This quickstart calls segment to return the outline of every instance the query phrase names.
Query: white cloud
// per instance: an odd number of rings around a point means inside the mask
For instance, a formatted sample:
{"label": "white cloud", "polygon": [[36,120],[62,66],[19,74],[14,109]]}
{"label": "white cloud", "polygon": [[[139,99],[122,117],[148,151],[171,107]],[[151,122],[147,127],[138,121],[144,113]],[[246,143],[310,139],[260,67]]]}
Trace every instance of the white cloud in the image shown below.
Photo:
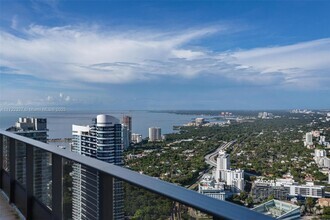
{"label": "white cloud", "polygon": [[249,70],[258,71],[258,78],[267,77],[271,77],[277,74],[281,75],[284,82],[288,84],[292,84],[300,86],[315,86],[326,80],[329,84],[330,80],[330,38],[300,43],[292,45],[263,48],[258,48],[250,50],[235,52],[230,54],[227,62],[233,64],[237,64],[240,70]]}
{"label": "white cloud", "polygon": [[195,77],[208,74],[217,75],[234,80],[257,84],[275,84],[295,86],[318,86],[330,81],[329,77],[330,63],[330,38],[284,46],[279,46],[238,51],[220,52],[212,51],[201,48],[189,48],[188,44],[197,39],[204,38],[208,35],[217,32],[226,31],[226,27],[208,28],[178,32],[157,32],[138,30],[134,31],[110,32],[103,31],[98,27],[48,27],[33,25],[25,29],[20,37],[1,31],[0,65],[15,69],[15,74],[26,74],[41,78],[59,81],[69,81],[113,83],[125,83],[140,80],[151,80],[155,78],[171,75],[186,77]]}

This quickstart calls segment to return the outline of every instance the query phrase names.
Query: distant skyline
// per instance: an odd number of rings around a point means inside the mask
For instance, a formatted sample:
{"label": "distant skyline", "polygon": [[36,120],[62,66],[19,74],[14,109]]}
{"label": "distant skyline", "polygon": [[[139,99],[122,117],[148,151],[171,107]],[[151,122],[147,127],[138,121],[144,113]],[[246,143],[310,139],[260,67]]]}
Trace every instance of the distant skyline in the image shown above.
{"label": "distant skyline", "polygon": [[93,110],[98,109],[118,110],[123,109],[169,110],[174,109],[229,109],[233,110],[310,108],[311,109],[330,109],[330,2],[325,0],[308,1],[248,0],[191,1],[187,0],[138,1],[84,0],[0,0],[0,107],[32,107],[63,106],[69,109]]}

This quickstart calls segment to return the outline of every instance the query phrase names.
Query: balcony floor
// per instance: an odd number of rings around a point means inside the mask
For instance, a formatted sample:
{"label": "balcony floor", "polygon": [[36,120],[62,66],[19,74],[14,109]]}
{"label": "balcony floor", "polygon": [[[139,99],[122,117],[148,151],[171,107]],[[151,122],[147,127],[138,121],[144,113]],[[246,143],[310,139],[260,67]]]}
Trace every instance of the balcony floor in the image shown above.
{"label": "balcony floor", "polygon": [[3,220],[16,220],[20,219],[18,214],[16,212],[12,206],[11,207],[7,200],[4,196],[2,191],[0,189],[0,219]]}

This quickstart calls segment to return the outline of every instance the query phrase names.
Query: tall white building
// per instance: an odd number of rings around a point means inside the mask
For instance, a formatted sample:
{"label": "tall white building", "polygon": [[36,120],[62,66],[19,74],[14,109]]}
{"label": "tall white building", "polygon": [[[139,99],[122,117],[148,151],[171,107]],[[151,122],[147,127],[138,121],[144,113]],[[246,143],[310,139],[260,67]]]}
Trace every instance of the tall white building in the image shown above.
{"label": "tall white building", "polygon": [[244,180],[244,170],[236,169],[238,170],[228,170],[226,171],[226,175],[224,179],[225,180],[227,185],[232,187],[232,191],[237,192],[244,191],[244,185],[245,187]]}
{"label": "tall white building", "polygon": [[217,160],[217,169],[220,170],[225,170],[230,169],[230,155],[228,154],[224,151],[219,151],[219,154]]}
{"label": "tall white building", "polygon": [[198,191],[203,194],[220,200],[223,200],[233,194],[239,193],[244,190],[245,185],[244,176],[244,171],[239,169],[235,170],[230,168],[230,155],[223,151],[219,151],[216,168],[212,176],[208,174],[205,174],[200,182]]}
{"label": "tall white building", "polygon": [[150,127],[149,130],[149,141],[157,141],[161,140],[161,128],[157,127]]}
{"label": "tall white building", "polygon": [[230,186],[235,191],[240,192],[238,191],[243,191],[245,186],[244,181],[244,171],[239,169],[235,170],[230,169],[230,155],[228,154],[224,151],[219,151],[219,154],[217,160],[217,165],[215,173],[215,177],[217,181],[222,181],[226,182],[226,185]]}
{"label": "tall white building", "polygon": [[313,145],[313,138],[312,140],[313,136],[312,132],[307,132],[305,138],[305,144],[306,146],[311,145]]}
{"label": "tall white building", "polygon": [[[100,160],[120,166],[123,165],[122,132],[121,124],[118,119],[109,115],[98,115],[94,124],[90,126],[86,126],[72,125],[72,132],[73,136],[72,151],[73,151],[82,155],[95,158]],[[99,203],[100,199],[99,190],[99,176],[97,171],[88,168],[80,164],[74,163],[73,168],[73,202],[72,217],[74,220],[93,219],[97,220],[100,216]],[[118,180],[114,180],[114,188],[108,190],[113,190],[114,195],[113,208],[113,216],[108,219],[124,219],[123,202],[124,196],[122,182]]]}

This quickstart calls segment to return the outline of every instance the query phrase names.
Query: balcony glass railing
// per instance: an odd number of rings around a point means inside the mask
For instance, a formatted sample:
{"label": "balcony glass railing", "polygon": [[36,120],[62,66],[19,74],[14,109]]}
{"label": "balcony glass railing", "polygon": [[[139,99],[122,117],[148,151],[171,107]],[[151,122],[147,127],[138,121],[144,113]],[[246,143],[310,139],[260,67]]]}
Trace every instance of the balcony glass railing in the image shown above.
{"label": "balcony glass railing", "polygon": [[14,204],[27,219],[148,219],[267,219],[272,218],[231,203],[214,199],[176,185],[123,168],[53,146],[5,131],[0,130],[0,188],[7,194],[10,203]]}

